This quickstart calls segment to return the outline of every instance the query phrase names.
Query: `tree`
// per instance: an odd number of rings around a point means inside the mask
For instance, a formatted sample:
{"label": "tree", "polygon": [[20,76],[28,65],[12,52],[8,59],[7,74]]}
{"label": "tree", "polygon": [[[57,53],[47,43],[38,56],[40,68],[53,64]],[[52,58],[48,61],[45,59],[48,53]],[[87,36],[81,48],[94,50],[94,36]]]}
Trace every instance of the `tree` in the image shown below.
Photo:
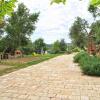
{"label": "tree", "polygon": [[55,41],[52,47],[52,52],[55,53],[59,53],[61,51],[60,48],[60,43],[57,39],[57,41]]}
{"label": "tree", "polygon": [[66,44],[64,39],[63,38],[60,42],[60,50],[62,51],[66,51]]}
{"label": "tree", "polygon": [[6,38],[7,38],[8,41],[7,41],[9,45],[8,44],[8,48],[12,48],[14,50],[20,47],[21,46],[26,45],[27,43],[27,41],[29,37],[33,32],[34,29],[35,31],[35,23],[38,19],[39,13],[36,13],[30,14],[28,9],[26,8],[24,4],[23,5],[22,3],[18,5],[18,8],[16,12],[13,12],[11,17],[9,19],[8,17],[7,24],[5,30],[7,34]]}
{"label": "tree", "polygon": [[31,40],[26,41],[28,42],[27,45],[23,46],[18,48],[18,50],[20,50],[24,53],[22,54],[28,55],[32,54],[34,51],[34,49],[33,44]]}
{"label": "tree", "polygon": [[95,43],[98,43],[96,44],[100,43],[100,38],[99,40],[100,36],[100,28],[99,30],[100,26],[100,20],[95,19],[99,17],[100,17],[100,8],[92,5],[90,5],[89,9],[88,9],[91,14],[93,15],[94,19],[94,21],[91,26],[91,31],[93,32],[94,36],[93,35]]}
{"label": "tree", "polygon": [[0,38],[1,38],[4,32],[4,23],[2,23],[2,25],[0,27]]}
{"label": "tree", "polygon": [[95,21],[97,22],[92,23],[91,28],[92,31],[94,35],[96,44],[100,44],[100,20]]}
{"label": "tree", "polygon": [[33,45],[34,45],[34,51],[39,54],[41,54],[41,52],[45,52],[46,50],[46,44],[45,44],[43,39],[41,38],[40,38],[36,40]]}
{"label": "tree", "polygon": [[73,24],[73,25],[70,30],[70,36],[72,40],[72,42],[74,45],[83,49],[86,43],[88,32],[87,33],[88,24],[86,20],[82,19],[79,17],[78,16],[76,20]]}
{"label": "tree", "polygon": [[[0,0],[0,23],[2,23],[2,21],[1,21],[4,17],[6,14],[10,14],[13,10],[14,6],[15,8],[15,2],[18,0]],[[91,5],[95,6],[99,6],[100,4],[100,0],[89,0],[91,1]],[[53,2],[60,3],[61,2],[65,4],[66,0],[52,0],[51,5]]]}
{"label": "tree", "polygon": [[91,29],[93,33],[94,39],[96,46],[96,52],[100,53],[100,20],[98,20],[91,25]]}
{"label": "tree", "polygon": [[0,52],[4,52],[3,51],[7,45],[6,44],[5,42],[7,41],[5,37],[4,37],[0,39]]}

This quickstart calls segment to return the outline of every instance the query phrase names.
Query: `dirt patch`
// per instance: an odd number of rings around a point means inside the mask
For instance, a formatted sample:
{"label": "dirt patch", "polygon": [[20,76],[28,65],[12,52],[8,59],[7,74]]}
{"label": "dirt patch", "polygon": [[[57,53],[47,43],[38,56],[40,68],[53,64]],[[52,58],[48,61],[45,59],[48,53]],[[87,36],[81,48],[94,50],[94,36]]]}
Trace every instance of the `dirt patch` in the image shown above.
{"label": "dirt patch", "polygon": [[4,69],[13,67],[14,66],[4,65],[0,65],[0,70],[4,70]]}
{"label": "dirt patch", "polygon": [[38,57],[24,57],[22,58],[18,58],[5,60],[2,60],[2,62],[17,63],[26,63],[32,61],[38,60],[40,58]]}

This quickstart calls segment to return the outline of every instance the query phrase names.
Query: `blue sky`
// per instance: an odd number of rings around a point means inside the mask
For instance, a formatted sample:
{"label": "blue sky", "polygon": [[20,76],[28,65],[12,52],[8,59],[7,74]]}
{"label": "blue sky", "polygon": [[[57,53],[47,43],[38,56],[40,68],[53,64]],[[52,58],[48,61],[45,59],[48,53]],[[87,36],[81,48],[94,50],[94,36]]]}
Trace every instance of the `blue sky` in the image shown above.
{"label": "blue sky", "polygon": [[63,3],[50,5],[51,0],[20,0],[20,2],[23,2],[30,10],[30,12],[35,12],[40,11],[40,14],[39,19],[36,25],[37,28],[36,29],[31,37],[32,41],[34,41],[39,38],[43,38],[45,41],[45,42],[49,44],[55,42],[53,41],[59,40],[63,38],[64,38],[67,43],[71,41],[69,37],[69,30],[71,26],[75,19],[75,17],[79,16],[88,20],[90,24],[93,20],[92,15],[87,11],[89,3],[89,0],[81,0],[83,1],[76,0],[67,0],[67,1],[66,5],[61,4]]}

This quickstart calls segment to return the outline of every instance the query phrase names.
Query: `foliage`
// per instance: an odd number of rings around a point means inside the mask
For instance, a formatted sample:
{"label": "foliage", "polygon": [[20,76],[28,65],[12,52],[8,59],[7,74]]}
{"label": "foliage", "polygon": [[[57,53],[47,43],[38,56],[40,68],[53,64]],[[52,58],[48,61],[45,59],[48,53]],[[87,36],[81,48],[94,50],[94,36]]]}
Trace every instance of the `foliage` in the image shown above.
{"label": "foliage", "polygon": [[74,49],[74,45],[73,47],[72,43],[67,43],[66,53],[69,54],[71,54],[73,49]]}
{"label": "foliage", "polygon": [[11,17],[9,19],[8,17],[7,24],[5,30],[7,34],[6,37],[7,43],[9,47],[15,49],[19,47],[27,44],[28,39],[31,34],[32,34],[33,30],[35,30],[35,25],[34,25],[38,18],[39,14],[40,13],[36,13],[30,14],[28,9],[26,8],[24,4],[19,4],[18,7],[17,11],[13,12]]}
{"label": "foliage", "polygon": [[97,14],[97,7],[95,7],[92,5],[90,5],[88,9],[88,10],[93,16],[95,18]]}
{"label": "foliage", "polygon": [[28,55],[32,54],[34,50],[33,46],[33,42],[32,44],[31,40],[28,40],[28,41],[27,45],[23,46],[22,46],[16,49],[23,51],[22,52],[24,53],[22,54]]}
{"label": "foliage", "polygon": [[[7,14],[11,14],[11,13],[13,10],[15,6],[15,2],[18,0],[6,0],[8,1],[4,0],[0,0],[0,20],[2,20],[5,15]],[[91,0],[91,5],[97,6],[100,5],[100,0]],[[66,0],[52,0],[51,5],[54,1],[56,3],[60,3],[61,2],[65,4]],[[0,21],[1,24],[2,21]]]}
{"label": "foliage", "polygon": [[[18,41],[17,39],[16,42],[14,36],[13,38],[8,36],[7,34],[6,36],[1,39],[1,47],[0,45],[1,49],[0,50],[2,50],[2,52],[8,51],[7,52],[10,53],[14,53],[15,50],[22,46],[24,46],[28,44],[29,39],[27,38],[23,38],[23,40],[21,40],[21,45],[19,47],[18,43],[17,45]],[[8,50],[8,49],[9,49],[10,50]]]}
{"label": "foliage", "polygon": [[2,20],[7,13],[8,15],[11,14],[11,13],[13,10],[15,6],[15,2],[18,0],[0,0],[0,24]]}
{"label": "foliage", "polygon": [[100,44],[100,20],[95,21],[97,22],[92,23],[91,27],[92,31],[94,34],[96,44]]}
{"label": "foliage", "polygon": [[15,6],[15,2],[18,0],[0,0],[0,37],[2,35],[1,32],[3,33],[2,28],[3,28],[5,23],[4,20],[5,15],[10,15],[13,10]]}
{"label": "foliage", "polygon": [[88,56],[87,58],[83,57],[80,62],[80,65],[82,70],[85,74],[92,75],[100,76],[100,58],[94,56],[92,57]]}
{"label": "foliage", "polygon": [[88,24],[86,20],[82,19],[79,17],[78,16],[75,22],[74,22],[70,30],[70,36],[74,45],[80,48],[84,48],[86,43],[87,37],[88,31],[87,33]]}
{"label": "foliage", "polygon": [[4,44],[5,45],[4,43],[6,41],[3,39],[1,39],[0,42],[0,52],[4,52],[3,51],[5,48]]}
{"label": "foliage", "polygon": [[[90,4],[94,6],[100,6],[100,0],[90,0]],[[61,3],[61,2],[65,4],[65,2],[68,0],[52,0],[51,4],[55,2],[56,3]],[[82,0],[80,0],[80,1],[81,1]]]}
{"label": "foliage", "polygon": [[80,52],[82,50],[78,47],[76,47],[72,49],[72,52]]}
{"label": "foliage", "polygon": [[57,39],[56,43],[55,41],[52,47],[52,53],[54,53],[55,54],[60,52],[61,51],[60,48],[60,43]]}
{"label": "foliage", "polygon": [[97,16],[98,18],[100,15],[100,8],[92,5],[90,5],[88,9],[88,10],[93,16],[95,20]]}
{"label": "foliage", "polygon": [[95,56],[90,56],[89,54],[85,53],[81,53],[77,54],[74,58],[74,61],[79,63],[80,65],[80,67],[84,74],[98,76],[100,76],[100,58]]}
{"label": "foliage", "polygon": [[41,55],[39,54],[38,54],[34,52],[33,51],[32,56],[36,56],[34,57]]}
{"label": "foliage", "polygon": [[29,45],[18,48],[18,50],[21,50],[23,54],[28,55],[32,54],[34,49],[33,48],[32,46],[27,46]]}
{"label": "foliage", "polygon": [[54,3],[61,3],[65,4],[66,2],[66,0],[52,0],[51,3],[51,4]]}
{"label": "foliage", "polygon": [[56,54],[57,53],[64,53],[66,50],[67,46],[64,39],[60,40],[62,41],[58,41],[58,40],[54,42],[54,44],[52,46],[52,53]]}
{"label": "foliage", "polygon": [[60,50],[62,51],[66,51],[66,49],[67,47],[64,39],[63,38],[60,42]]}
{"label": "foliage", "polygon": [[89,55],[85,52],[83,51],[81,52],[80,52],[74,56],[74,62],[79,63],[80,59],[84,56]]}
{"label": "foliage", "polygon": [[91,5],[98,6],[100,6],[100,0],[91,0]]}
{"label": "foliage", "polygon": [[44,53],[46,50],[46,44],[45,44],[43,39],[41,38],[40,38],[36,40],[33,45],[34,45],[34,51],[37,53],[41,54],[42,50]]}
{"label": "foliage", "polygon": [[33,52],[33,48],[25,46],[26,47],[22,47],[21,49],[25,55],[28,55],[32,53]]}

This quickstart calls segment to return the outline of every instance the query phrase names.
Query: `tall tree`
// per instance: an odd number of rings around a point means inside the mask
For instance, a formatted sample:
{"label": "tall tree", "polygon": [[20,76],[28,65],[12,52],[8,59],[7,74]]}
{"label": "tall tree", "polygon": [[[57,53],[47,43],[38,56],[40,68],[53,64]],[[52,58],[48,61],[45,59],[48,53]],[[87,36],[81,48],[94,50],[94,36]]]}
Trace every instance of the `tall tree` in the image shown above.
{"label": "tall tree", "polygon": [[[91,26],[91,32],[92,30],[94,37],[93,35],[95,43],[100,44],[100,20],[96,20],[99,18],[100,18],[100,8],[92,5],[90,5],[89,9],[88,9],[91,14],[93,15],[94,19],[94,21]],[[99,1],[100,0],[98,0],[98,1]]]}
{"label": "tall tree", "polygon": [[52,47],[52,52],[55,53],[59,53],[61,51],[60,48],[60,43],[57,39],[57,41],[55,41]]}
{"label": "tall tree", "polygon": [[5,29],[5,30],[7,34],[6,38],[10,41],[7,42],[9,43],[8,48],[12,48],[15,49],[21,46],[26,44],[29,37],[33,32],[34,29],[35,31],[35,23],[38,19],[39,13],[36,13],[30,14],[28,9],[26,8],[24,4],[22,4],[22,3],[18,5],[18,7],[17,11],[13,12],[11,17],[10,18],[9,17],[7,21],[7,25]]}
{"label": "tall tree", "polygon": [[36,40],[33,45],[34,45],[34,51],[37,53],[41,54],[41,52],[45,52],[46,50],[46,44],[45,44],[43,39],[41,38],[40,38]]}
{"label": "tall tree", "polygon": [[75,22],[74,22],[70,30],[70,36],[72,40],[73,44],[81,48],[84,48],[87,38],[88,32],[87,33],[88,24],[86,20],[82,19],[79,17],[78,16]]}
{"label": "tall tree", "polygon": [[97,22],[92,23],[91,28],[92,31],[94,35],[96,44],[100,44],[100,20],[95,21]]}
{"label": "tall tree", "polygon": [[66,51],[66,44],[64,39],[63,38],[60,42],[60,50],[62,51]]}

